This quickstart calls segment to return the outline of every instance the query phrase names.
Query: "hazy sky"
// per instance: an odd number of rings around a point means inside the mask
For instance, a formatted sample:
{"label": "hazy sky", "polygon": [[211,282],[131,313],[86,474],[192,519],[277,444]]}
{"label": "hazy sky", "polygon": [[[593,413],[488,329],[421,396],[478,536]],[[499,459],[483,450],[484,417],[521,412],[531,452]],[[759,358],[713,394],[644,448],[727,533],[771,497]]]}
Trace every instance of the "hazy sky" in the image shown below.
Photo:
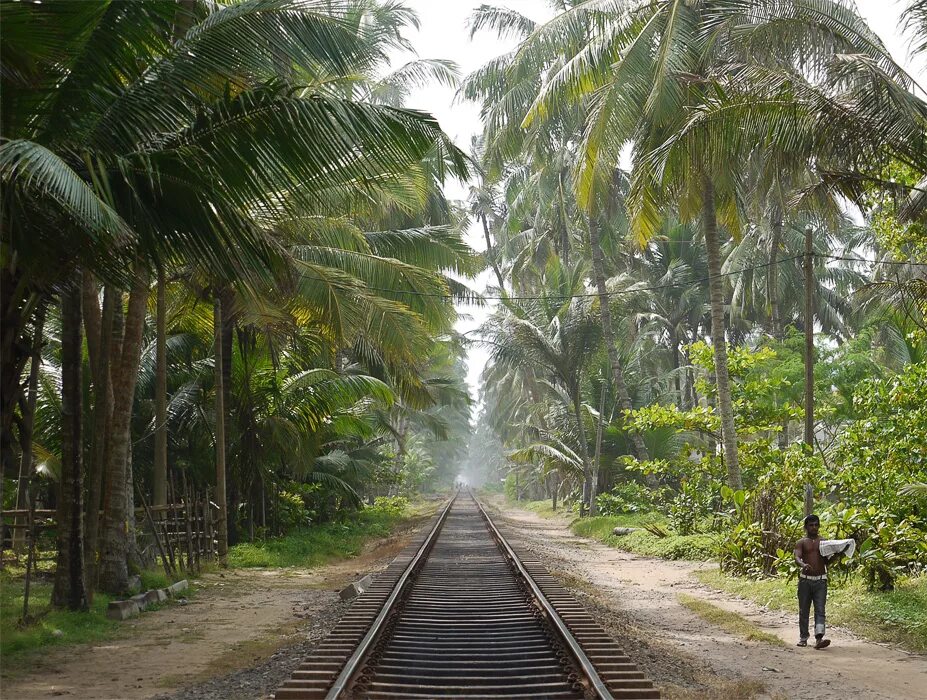
{"label": "hazy sky", "polygon": [[[512,0],[496,2],[490,0],[405,0],[405,4],[419,13],[421,28],[409,35],[417,54],[423,58],[443,58],[455,61],[465,76],[492,58],[513,48],[518,43],[514,40],[498,40],[493,33],[484,30],[470,41],[467,21],[473,11],[484,2],[510,7],[540,22],[554,16],[545,0]],[[408,101],[408,106],[430,112],[438,119],[442,127],[462,149],[469,150],[471,137],[482,131],[477,104],[455,100],[455,89],[432,85],[413,92]],[[883,40],[895,58],[920,80],[927,73],[923,57],[914,64],[909,60],[908,43],[900,32],[899,19],[904,3],[893,0],[857,0],[857,6],[872,28]],[[473,347],[469,351],[468,368],[468,382],[475,399],[479,376],[488,356],[483,348]],[[486,315],[486,308],[463,307],[459,310],[470,317],[459,320],[457,327],[460,332],[472,331]],[[445,191],[451,199],[465,199],[468,190],[466,183],[447,184]],[[473,225],[468,238],[469,243],[479,251],[485,248],[482,232]],[[481,290],[490,277],[488,273],[477,280],[476,287]]]}

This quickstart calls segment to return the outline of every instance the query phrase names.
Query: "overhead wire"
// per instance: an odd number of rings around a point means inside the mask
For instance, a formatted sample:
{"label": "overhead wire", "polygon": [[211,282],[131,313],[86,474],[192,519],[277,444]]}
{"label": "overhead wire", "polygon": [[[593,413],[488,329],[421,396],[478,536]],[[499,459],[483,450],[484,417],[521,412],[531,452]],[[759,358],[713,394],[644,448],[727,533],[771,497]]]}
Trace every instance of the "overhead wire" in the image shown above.
{"label": "overhead wire", "polygon": [[[793,256],[782,258],[774,262],[768,262],[721,273],[716,276],[710,275],[683,281],[658,285],[630,287],[626,289],[606,291],[606,296],[611,297],[665,289],[689,287],[708,282],[714,279],[738,275],[790,261],[804,258],[804,254],[798,254]],[[576,294],[512,295],[497,296],[479,295],[478,301],[534,301],[597,298],[601,296],[596,292]],[[365,286],[366,290],[391,294],[454,300],[460,299],[460,295],[391,289],[379,287]],[[910,261],[883,261],[861,258],[814,253],[814,257],[839,261],[861,262],[871,264],[885,264],[927,267],[927,263],[921,263]],[[332,283],[332,286],[350,289],[348,285]]]}

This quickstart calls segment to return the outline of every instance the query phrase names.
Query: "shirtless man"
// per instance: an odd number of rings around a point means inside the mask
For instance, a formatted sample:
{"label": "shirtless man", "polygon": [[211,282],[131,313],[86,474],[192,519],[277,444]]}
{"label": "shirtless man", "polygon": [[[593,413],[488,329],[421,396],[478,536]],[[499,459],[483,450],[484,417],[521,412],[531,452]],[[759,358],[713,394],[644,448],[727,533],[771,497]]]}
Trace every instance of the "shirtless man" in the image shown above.
{"label": "shirtless man", "polygon": [[806,648],[809,637],[809,613],[813,602],[814,612],[815,649],[823,649],[830,645],[830,640],[824,639],[825,627],[825,608],[827,593],[827,560],[819,553],[820,539],[819,535],[820,521],[817,515],[812,514],[805,518],[804,525],[806,536],[797,542],[794,551],[795,560],[801,568],[798,585],[799,617],[800,639],[797,646]]}

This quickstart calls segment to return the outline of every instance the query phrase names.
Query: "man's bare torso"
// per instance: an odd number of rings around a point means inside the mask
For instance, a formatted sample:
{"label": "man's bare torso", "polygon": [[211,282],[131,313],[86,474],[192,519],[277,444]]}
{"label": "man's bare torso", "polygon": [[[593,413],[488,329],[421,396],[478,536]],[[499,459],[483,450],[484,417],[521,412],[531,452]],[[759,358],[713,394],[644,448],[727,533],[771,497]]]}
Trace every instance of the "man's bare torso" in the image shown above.
{"label": "man's bare torso", "polygon": [[826,574],[826,563],[819,550],[820,538],[810,538],[806,537],[799,540],[798,545],[801,549],[801,559],[808,565],[808,569],[802,572],[804,574],[808,576],[817,576]]}

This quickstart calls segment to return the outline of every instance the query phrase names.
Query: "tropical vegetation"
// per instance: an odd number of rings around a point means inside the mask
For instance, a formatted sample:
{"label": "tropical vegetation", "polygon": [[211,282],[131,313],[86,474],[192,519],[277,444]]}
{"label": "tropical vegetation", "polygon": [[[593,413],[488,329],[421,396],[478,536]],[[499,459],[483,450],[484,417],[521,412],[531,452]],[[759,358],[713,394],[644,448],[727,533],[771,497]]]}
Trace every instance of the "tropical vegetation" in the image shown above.
{"label": "tropical vegetation", "polygon": [[[500,300],[478,334],[490,357],[481,390],[474,464],[490,465],[486,477],[527,501],[545,497],[598,517],[573,527],[638,552],[717,558],[726,572],[755,577],[795,574],[791,553],[805,513],[819,512],[826,536],[856,538],[861,552],[849,565],[871,589],[885,590],[927,568],[927,425],[922,407],[927,406],[927,270],[924,187],[927,182],[927,102],[917,76],[907,73],[849,2],[843,0],[588,2],[557,3],[554,19],[540,24],[514,10],[484,4],[471,18],[472,31],[519,37],[518,46],[465,78],[462,93],[481,104],[485,128],[476,145],[479,185],[472,190],[470,209],[481,217]],[[924,2],[908,2],[901,27],[921,56],[927,34]],[[610,529],[628,517],[641,531],[614,537]]]}
{"label": "tropical vegetation", "polygon": [[452,459],[464,446],[469,404],[463,381],[462,346],[453,329],[455,299],[475,299],[463,280],[480,269],[480,259],[461,239],[465,214],[442,194],[444,180],[468,176],[468,160],[428,114],[402,106],[410,88],[428,79],[455,84],[458,70],[448,61],[414,58],[397,69],[389,57],[410,50],[405,34],[418,20],[405,5],[367,0],[245,0],[230,2],[156,0],[152,2],[3,3],[2,240],[2,450],[5,508],[56,510],[47,527],[27,538],[19,515],[12,544],[20,555],[44,545],[56,553],[51,603],[74,610],[88,609],[95,590],[115,597],[128,591],[130,574],[141,566],[136,508],[153,509],[203,493],[218,508],[215,537],[220,564],[237,541],[257,540],[346,515],[378,496],[395,496],[451,482]]}

